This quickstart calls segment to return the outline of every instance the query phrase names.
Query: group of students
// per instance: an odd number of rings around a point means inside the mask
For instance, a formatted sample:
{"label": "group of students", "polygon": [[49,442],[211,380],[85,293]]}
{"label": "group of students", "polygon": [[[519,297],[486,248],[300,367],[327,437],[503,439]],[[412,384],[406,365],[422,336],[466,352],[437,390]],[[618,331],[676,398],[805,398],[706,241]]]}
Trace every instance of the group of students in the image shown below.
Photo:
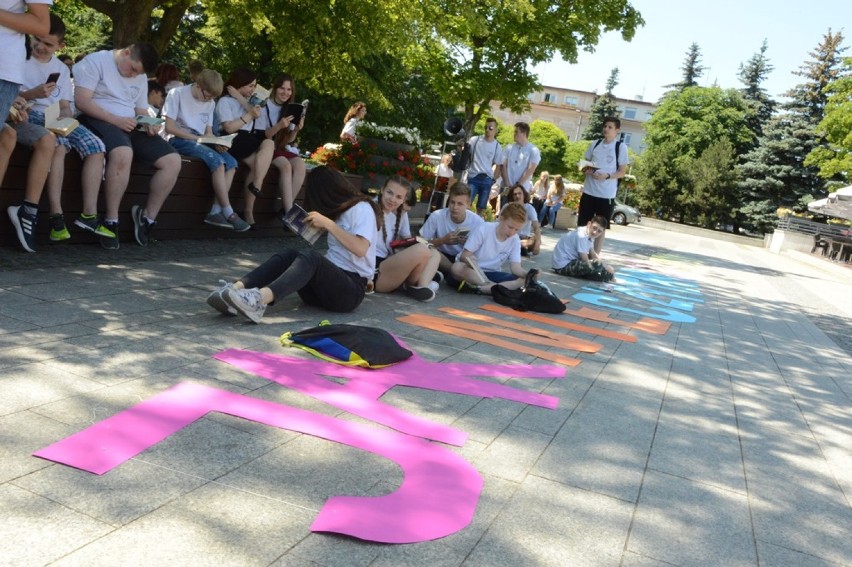
{"label": "group of students", "polygon": [[[377,198],[372,198],[354,187],[336,170],[320,165],[307,174],[305,196],[306,222],[327,233],[328,248],[325,256],[313,248],[286,250],[274,255],[249,273],[233,282],[225,281],[206,298],[209,305],[223,314],[240,315],[258,324],[268,306],[296,292],[306,304],[337,312],[349,312],[358,307],[369,292],[388,293],[401,290],[414,299],[426,302],[433,300],[443,281],[461,293],[490,294],[494,284],[513,290],[528,287],[537,277],[539,269],[524,270],[521,264],[521,241],[518,235],[528,216],[523,204],[514,201],[503,208],[496,222],[487,222],[470,210],[470,189],[464,182],[457,182],[450,188],[448,206],[431,213],[421,229],[419,238],[412,239],[407,209],[412,203],[414,193],[409,181],[399,177],[389,177]],[[593,243],[603,230],[606,220],[597,215],[588,225],[563,237],[558,243],[553,266],[556,273],[607,281],[612,279],[613,269],[598,262]],[[596,267],[581,274],[580,263]]]}
{"label": "group of students", "polygon": [[[51,242],[70,239],[61,204],[65,154],[73,148],[82,160],[81,182],[83,209],[73,226],[97,235],[103,248],[119,249],[118,228],[120,203],[127,188],[132,160],[138,159],[154,167],[145,204],[131,207],[135,241],[146,247],[158,216],[181,171],[181,155],[199,158],[210,170],[214,201],[203,222],[235,231],[249,230],[254,223],[253,206],[270,166],[276,166],[284,214],[293,204],[305,177],[307,167],[292,144],[304,122],[282,114],[287,104],[295,102],[295,80],[285,73],[276,77],[269,99],[262,105],[252,98],[257,84],[253,71],[236,68],[225,81],[217,71],[203,68],[189,85],[172,79],[162,105],[163,127],[136,118],[149,115],[149,76],[158,71],[158,52],[148,43],[137,43],[125,48],[90,53],[73,65],[73,85],[69,67],[54,54],[64,48],[65,25],[59,17],[49,12],[50,0],[31,0],[16,13],[9,11],[19,3],[0,0],[0,46],[10,50],[0,65],[0,181],[4,175],[17,142],[32,148],[23,202],[6,210],[24,250],[35,253],[38,206],[45,186],[48,194]],[[58,102],[60,119],[75,115],[80,124],[64,136],[52,133],[45,123],[45,111]],[[244,182],[245,206],[242,217],[235,212],[228,195],[239,162],[248,167]],[[202,137],[234,134],[231,145],[199,143]],[[105,211],[100,216],[96,207],[103,180]],[[23,34],[30,34],[31,54],[26,56]]]}

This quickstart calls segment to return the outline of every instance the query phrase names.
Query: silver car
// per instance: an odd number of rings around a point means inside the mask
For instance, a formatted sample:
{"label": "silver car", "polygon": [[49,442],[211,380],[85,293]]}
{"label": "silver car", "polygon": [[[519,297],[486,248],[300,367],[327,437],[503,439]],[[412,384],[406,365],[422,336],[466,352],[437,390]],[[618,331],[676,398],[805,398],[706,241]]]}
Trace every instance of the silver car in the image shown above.
{"label": "silver car", "polygon": [[641,222],[641,215],[637,209],[625,204],[619,200],[615,198],[615,205],[613,209],[613,213],[611,219],[612,223],[624,226],[628,225],[630,223],[637,223]]}

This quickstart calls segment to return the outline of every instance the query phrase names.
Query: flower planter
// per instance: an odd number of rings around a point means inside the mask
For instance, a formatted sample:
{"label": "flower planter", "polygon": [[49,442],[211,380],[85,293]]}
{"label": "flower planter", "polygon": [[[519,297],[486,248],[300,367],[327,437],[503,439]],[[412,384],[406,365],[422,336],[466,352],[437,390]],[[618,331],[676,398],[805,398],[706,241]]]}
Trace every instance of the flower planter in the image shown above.
{"label": "flower planter", "polygon": [[577,227],[577,211],[563,207],[557,211],[557,213],[553,228],[561,230],[569,230]]}
{"label": "flower planter", "polygon": [[394,155],[401,151],[406,152],[412,152],[416,147],[412,145],[399,143],[381,139],[362,137],[360,141],[362,147],[367,148],[371,146],[375,146],[377,153],[384,155]]}

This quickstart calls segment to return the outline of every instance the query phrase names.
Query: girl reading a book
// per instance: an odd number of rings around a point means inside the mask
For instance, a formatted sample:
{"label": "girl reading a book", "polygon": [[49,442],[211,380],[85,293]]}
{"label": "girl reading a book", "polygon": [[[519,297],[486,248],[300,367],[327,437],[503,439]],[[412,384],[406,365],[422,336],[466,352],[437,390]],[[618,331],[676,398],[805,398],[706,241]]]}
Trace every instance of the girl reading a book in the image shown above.
{"label": "girl reading a book", "polygon": [[520,229],[518,234],[521,244],[521,254],[525,256],[538,254],[540,250],[541,240],[541,232],[537,214],[533,205],[529,203],[529,195],[519,184],[508,191],[507,200],[507,205],[513,203],[517,203],[524,207],[526,214],[526,220]]}
{"label": "girl reading a book", "polygon": [[258,136],[255,132],[255,122],[261,114],[262,106],[253,104],[251,97],[257,87],[256,74],[248,69],[238,68],[231,73],[225,83],[225,92],[216,105],[216,113],[221,135],[237,133],[229,152],[233,157],[247,165],[249,169],[244,181],[245,201],[244,218],[250,225],[254,224],[253,208],[256,197],[260,195],[262,185],[270,166],[274,150],[274,142],[265,138],[262,130]]}
{"label": "girl reading a book", "polygon": [[440,261],[440,253],[428,244],[411,239],[411,232],[406,205],[413,206],[416,201],[414,192],[408,180],[395,175],[387,180],[378,198],[383,215],[383,224],[376,241],[377,271],[374,283],[376,293],[390,293],[400,288],[409,296],[421,301],[427,302],[434,299],[438,290],[437,272]]}
{"label": "girl reading a book", "polygon": [[212,187],[215,197],[214,205],[203,221],[210,225],[242,232],[249,230],[250,226],[236,213],[231,205],[228,194],[237,166],[237,160],[220,145],[205,145],[204,140],[215,139],[213,135],[213,121],[215,109],[214,99],[222,93],[223,81],[220,73],[206,68],[198,76],[195,83],[174,88],[167,95],[163,109],[165,120],[165,131],[171,145],[181,154],[202,160],[211,172]]}
{"label": "girl reading a book", "polygon": [[293,77],[287,74],[281,74],[275,79],[270,97],[257,120],[255,128],[265,130],[265,137],[274,141],[275,145],[272,163],[279,171],[279,179],[278,183],[283,205],[281,217],[292,207],[305,179],[306,171],[304,160],[299,156],[298,149],[292,145],[304,124],[304,103],[301,108],[302,115],[294,122],[295,115],[285,113],[289,105],[295,105],[296,87]]}
{"label": "girl reading a book", "polygon": [[306,179],[305,207],[309,212],[305,222],[328,233],[328,250],[325,256],[313,249],[286,250],[275,255],[234,283],[225,282],[208,297],[207,303],[222,313],[240,314],[256,323],[260,322],[268,305],[296,292],[305,303],[335,312],[351,312],[359,306],[365,295],[367,286],[375,270],[375,240],[382,216],[375,202],[355,188],[337,171],[320,165],[309,173]]}

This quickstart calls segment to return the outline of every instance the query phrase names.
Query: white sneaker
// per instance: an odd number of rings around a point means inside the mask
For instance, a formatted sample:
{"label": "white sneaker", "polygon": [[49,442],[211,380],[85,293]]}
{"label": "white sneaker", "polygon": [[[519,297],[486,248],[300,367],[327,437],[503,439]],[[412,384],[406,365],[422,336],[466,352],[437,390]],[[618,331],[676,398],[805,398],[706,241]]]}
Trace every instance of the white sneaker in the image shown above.
{"label": "white sneaker", "polygon": [[440,288],[440,285],[438,281],[432,281],[426,286],[430,289],[431,289],[436,295]]}
{"label": "white sneaker", "polygon": [[208,305],[209,305],[221,313],[235,315],[237,314],[237,310],[226,302],[224,298],[224,293],[226,289],[231,289],[233,284],[224,280],[219,281],[220,286],[209,295],[206,301]]}
{"label": "white sneaker", "polygon": [[261,293],[258,288],[246,289],[236,289],[231,287],[224,290],[222,294],[225,301],[239,313],[243,315],[255,323],[260,323],[267,306],[263,302]]}

